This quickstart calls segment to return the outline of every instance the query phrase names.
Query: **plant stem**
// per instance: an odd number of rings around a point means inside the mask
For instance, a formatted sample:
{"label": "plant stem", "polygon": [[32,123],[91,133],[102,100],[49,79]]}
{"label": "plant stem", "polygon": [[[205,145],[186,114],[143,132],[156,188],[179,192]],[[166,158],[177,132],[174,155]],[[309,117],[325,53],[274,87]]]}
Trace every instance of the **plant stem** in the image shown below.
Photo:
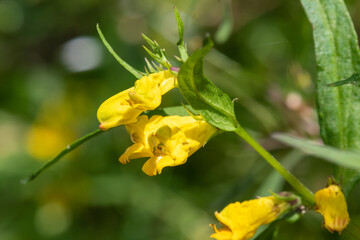
{"label": "plant stem", "polygon": [[46,163],[40,168],[32,173],[28,178],[21,180],[21,183],[27,183],[33,180],[41,173],[48,168],[53,165],[57,162],[64,156],[75,149],[82,144],[93,137],[103,133],[103,131],[99,129],[96,130],[78,139],[71,144],[66,146],[60,153]]}
{"label": "plant stem", "polygon": [[99,24],[97,24],[96,27],[99,35],[103,43],[108,50],[112,55],[121,65],[138,79],[139,79],[144,76],[146,76],[146,74],[139,71],[131,66],[118,56],[111,46],[107,41],[104,36],[99,26]]}
{"label": "plant stem", "polygon": [[267,151],[242,128],[241,127],[234,131],[238,135],[242,138],[258,152],[275,170],[281,174],[284,178],[298,193],[302,195],[303,199],[309,206],[313,206],[315,204],[314,199],[313,193],[305,186],[292,174],[286,169]]}

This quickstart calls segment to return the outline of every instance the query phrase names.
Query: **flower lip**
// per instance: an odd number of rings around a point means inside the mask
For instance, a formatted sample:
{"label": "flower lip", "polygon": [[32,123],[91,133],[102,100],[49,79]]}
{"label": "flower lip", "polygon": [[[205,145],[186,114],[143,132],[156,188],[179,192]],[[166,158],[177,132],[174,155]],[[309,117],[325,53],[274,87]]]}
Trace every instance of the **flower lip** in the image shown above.
{"label": "flower lip", "polygon": [[126,163],[131,159],[142,157],[149,157],[149,158],[143,167],[143,171],[150,176],[160,174],[163,168],[173,166],[184,164],[189,156],[190,156],[205,144],[217,131],[217,129],[204,121],[199,121],[190,116],[185,117],[173,116],[162,117],[157,115],[153,116],[149,119],[146,115],[141,115],[136,123],[127,124],[126,127],[134,144],[126,150],[124,154],[119,159],[121,163]]}

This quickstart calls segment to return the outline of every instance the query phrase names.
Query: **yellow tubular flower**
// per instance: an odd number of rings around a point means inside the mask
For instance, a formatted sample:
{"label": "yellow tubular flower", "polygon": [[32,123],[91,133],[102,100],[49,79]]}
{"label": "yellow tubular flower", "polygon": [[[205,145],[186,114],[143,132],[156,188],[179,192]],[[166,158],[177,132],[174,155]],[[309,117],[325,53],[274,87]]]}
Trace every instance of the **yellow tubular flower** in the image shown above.
{"label": "yellow tubular flower", "polygon": [[101,104],[97,112],[97,117],[100,123],[99,128],[104,131],[117,126],[136,122],[137,118],[143,111],[152,110],[159,106],[161,102],[161,96],[170,90],[175,87],[175,77],[167,70],[145,76],[135,82],[135,86],[119,93],[111,97]]}
{"label": "yellow tubular flower", "polygon": [[193,117],[189,116],[185,117],[175,116],[169,116],[165,117],[159,116],[154,116],[149,119],[146,115],[141,115],[136,123],[125,125],[128,131],[134,144],[126,150],[124,154],[119,159],[121,163],[126,164],[131,159],[146,157],[150,157],[143,166],[142,170],[149,176],[160,174],[164,167],[181,165],[185,163],[190,155],[191,155],[207,142],[213,134],[217,132],[217,129],[204,121],[195,120]]}
{"label": "yellow tubular flower", "polygon": [[156,108],[160,105],[161,101],[161,96],[168,92],[170,90],[175,87],[175,79],[173,75],[172,75],[170,71],[162,71],[157,73],[151,74],[147,77],[143,77],[135,82],[135,86],[129,93],[129,97],[132,102],[134,107],[145,110],[152,110]]}
{"label": "yellow tubular flower", "polygon": [[133,107],[129,98],[128,93],[134,88],[130,88],[119,93],[111,97],[101,104],[97,112],[97,117],[100,123],[99,128],[104,131],[117,126],[134,122],[136,122],[137,117],[144,111]]}
{"label": "yellow tubular flower", "polygon": [[324,218],[324,226],[331,232],[336,231],[340,233],[346,228],[350,220],[349,215],[347,211],[347,204],[344,195],[341,190],[339,186],[333,184],[315,193],[314,197],[315,197],[316,206],[317,210],[316,211],[322,214]]}
{"label": "yellow tubular flower", "polygon": [[29,154],[34,158],[39,160],[46,161],[48,160],[56,154],[73,138],[72,134],[68,131],[64,130],[65,128],[58,126],[52,126],[48,124],[34,124],[29,129],[26,134],[26,149]]}
{"label": "yellow tubular flower", "polygon": [[215,225],[211,225],[215,232],[211,237],[220,240],[245,240],[253,237],[260,225],[265,225],[277,219],[284,211],[288,210],[291,206],[290,204],[284,201],[277,199],[273,196],[269,196],[242,202],[238,202],[232,203],[227,206],[219,213],[215,211],[215,215],[218,220],[224,227],[218,230]]}

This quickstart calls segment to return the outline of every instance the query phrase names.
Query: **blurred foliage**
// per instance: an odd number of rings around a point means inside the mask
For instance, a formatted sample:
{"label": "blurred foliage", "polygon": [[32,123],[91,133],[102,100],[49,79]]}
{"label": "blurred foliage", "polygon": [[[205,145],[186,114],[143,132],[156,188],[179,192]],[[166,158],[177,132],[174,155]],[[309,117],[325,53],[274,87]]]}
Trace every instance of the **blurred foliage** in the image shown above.
{"label": "blurred foliage", "polygon": [[[207,224],[216,222],[212,212],[222,209],[229,202],[252,198],[264,189],[264,182],[279,189],[291,190],[288,185],[282,185],[267,164],[234,134],[225,133],[215,138],[190,158],[185,165],[165,169],[161,175],[150,178],[140,171],[143,160],[137,160],[123,166],[116,160],[131,143],[124,127],[116,128],[88,142],[30,184],[20,185],[19,180],[41,165],[41,159],[63,148],[63,144],[97,128],[96,111],[102,101],[133,84],[135,78],[121,67],[105,49],[97,35],[95,25],[99,23],[105,36],[116,52],[131,65],[143,71],[145,52],[139,45],[144,44],[140,33],[144,33],[165,48],[169,57],[177,53],[176,43],[178,38],[173,6],[177,6],[184,21],[185,36],[190,52],[199,47],[206,32],[215,34],[223,23],[226,5],[219,0],[143,0],[83,0],[79,1],[59,0],[2,0],[0,4],[0,239],[8,240],[47,239],[208,239],[212,229]],[[314,51],[311,28],[299,1],[273,0],[243,0],[231,2],[233,29],[225,40],[217,44],[205,59],[205,75],[232,98],[236,98],[235,111],[241,124],[279,159],[284,161],[305,184],[315,191],[323,187],[332,173],[332,165],[294,152],[269,137],[272,132],[290,132],[308,138],[319,139],[319,130],[315,112],[313,79],[315,75]],[[280,222],[277,229],[277,239],[337,239],[336,233],[332,235],[321,227],[321,215],[309,212],[296,223]],[[349,198],[349,210],[352,223],[360,226],[360,187],[356,186]],[[360,2],[349,0],[347,4],[357,30],[360,31]],[[164,96],[162,106],[178,105],[180,96],[177,89]],[[341,239],[352,239],[344,232]]]}

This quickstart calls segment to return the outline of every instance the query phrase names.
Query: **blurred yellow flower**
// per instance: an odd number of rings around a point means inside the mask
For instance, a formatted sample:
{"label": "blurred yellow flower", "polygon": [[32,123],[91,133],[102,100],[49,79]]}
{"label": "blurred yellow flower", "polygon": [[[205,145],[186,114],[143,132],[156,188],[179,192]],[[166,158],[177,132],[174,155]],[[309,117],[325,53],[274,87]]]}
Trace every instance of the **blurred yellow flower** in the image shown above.
{"label": "blurred yellow flower", "polygon": [[346,228],[350,220],[349,215],[347,211],[347,204],[344,195],[341,190],[339,186],[333,184],[315,193],[316,211],[322,214],[324,218],[324,226],[331,232],[336,231],[340,233]]}
{"label": "blurred yellow flower", "polygon": [[72,96],[71,101],[66,99],[49,99],[42,105],[37,113],[35,121],[29,126],[24,135],[25,146],[28,154],[34,159],[42,161],[48,160],[57,154],[70,142],[76,137],[76,132],[74,129],[74,119],[84,113],[82,111],[88,103],[82,95],[77,94],[76,96]]}
{"label": "blurred yellow flower", "polygon": [[137,117],[144,111],[148,110],[152,110],[158,107],[161,102],[161,96],[170,90],[175,87],[176,78],[172,75],[170,71],[166,70],[148,75],[141,78],[135,82],[135,86],[119,93],[111,97],[101,104],[97,112],[97,117],[100,123],[99,128],[104,131],[117,126],[136,122]]}
{"label": "blurred yellow flower", "polygon": [[26,147],[27,151],[30,155],[36,159],[43,160],[47,160],[52,157],[56,154],[71,140],[73,136],[56,127],[45,125],[32,125],[26,134]]}
{"label": "blurred yellow flower", "polygon": [[149,176],[160,174],[164,167],[181,165],[185,163],[188,157],[196,151],[208,141],[212,135],[216,133],[217,129],[204,121],[195,120],[193,117],[189,116],[185,117],[175,116],[169,116],[165,117],[159,116],[154,116],[149,119],[146,115],[138,117],[138,122],[126,125],[128,131],[134,144],[128,148],[123,155],[119,159],[121,163],[126,164],[131,159],[146,157],[150,157],[143,166],[142,170]]}
{"label": "blurred yellow flower", "polygon": [[215,232],[211,237],[220,240],[244,240],[252,238],[260,226],[267,224],[277,219],[284,211],[288,210],[291,206],[290,204],[284,201],[277,199],[273,196],[269,196],[242,202],[238,202],[232,203],[227,206],[219,213],[215,211],[215,215],[218,220],[224,227],[218,230],[215,225],[211,225]]}

